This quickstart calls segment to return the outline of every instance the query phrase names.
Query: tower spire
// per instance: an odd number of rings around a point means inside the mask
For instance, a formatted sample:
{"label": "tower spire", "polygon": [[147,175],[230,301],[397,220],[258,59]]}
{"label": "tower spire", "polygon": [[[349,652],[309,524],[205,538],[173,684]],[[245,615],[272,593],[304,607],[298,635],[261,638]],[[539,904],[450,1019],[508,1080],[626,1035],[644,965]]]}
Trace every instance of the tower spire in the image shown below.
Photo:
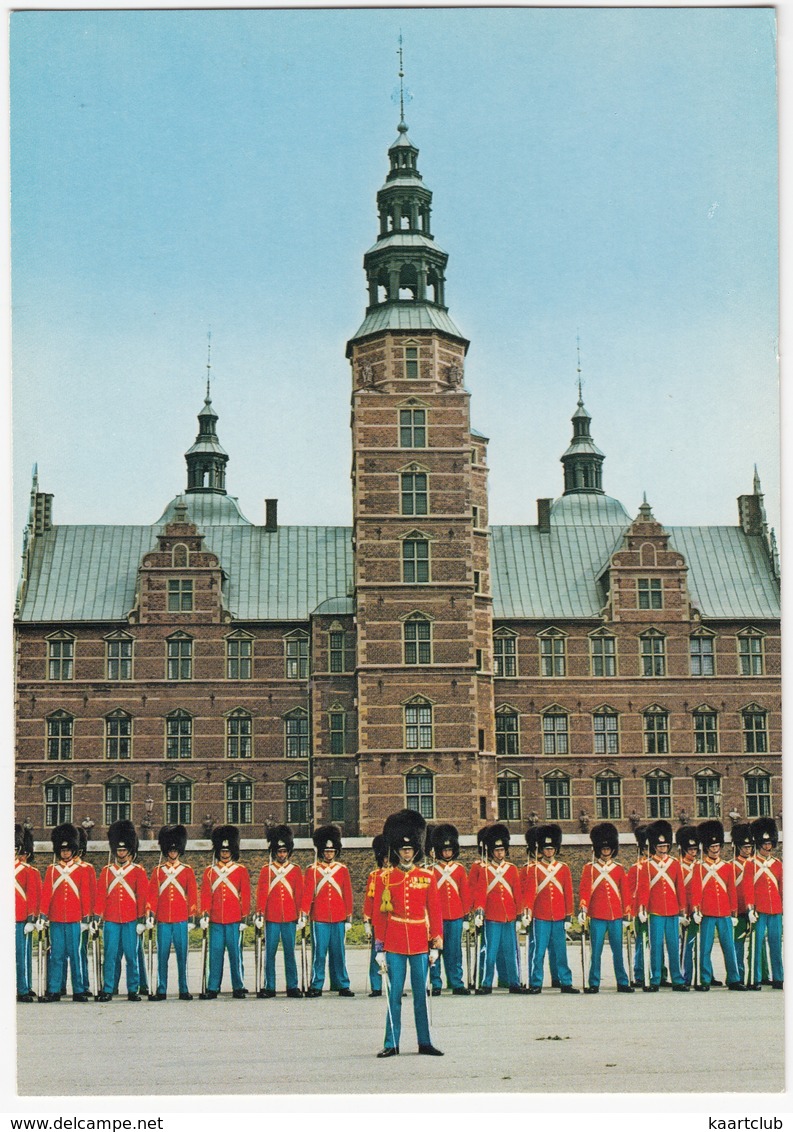
{"label": "tower spire", "polygon": [[595,444],[590,433],[591,419],[583,404],[580,347],[580,336],[576,336],[577,362],[576,366],[578,394],[577,407],[572,417],[573,435],[570,445],[561,458],[564,470],[564,494],[583,493],[604,494],[602,484],[602,464],[605,456]]}
{"label": "tower spire", "polygon": [[211,400],[211,329],[208,334],[207,361],[206,365],[207,375],[206,394],[204,404],[198,415],[199,429],[195,442],[185,454],[188,479],[186,493],[205,493],[226,494],[225,479],[226,464],[229,458],[219,441],[216,428],[218,417],[213,408]]}
{"label": "tower spire", "polygon": [[399,69],[398,73],[399,81],[400,103],[400,116],[399,131],[407,131],[407,126],[404,119],[404,88],[403,49],[403,42],[401,30],[400,29],[398,53],[399,61]]}
{"label": "tower spire", "polygon": [[206,367],[207,371],[207,384],[206,401],[210,403],[210,383],[211,361],[211,329],[209,329],[207,333],[208,344],[207,349],[207,363]]}

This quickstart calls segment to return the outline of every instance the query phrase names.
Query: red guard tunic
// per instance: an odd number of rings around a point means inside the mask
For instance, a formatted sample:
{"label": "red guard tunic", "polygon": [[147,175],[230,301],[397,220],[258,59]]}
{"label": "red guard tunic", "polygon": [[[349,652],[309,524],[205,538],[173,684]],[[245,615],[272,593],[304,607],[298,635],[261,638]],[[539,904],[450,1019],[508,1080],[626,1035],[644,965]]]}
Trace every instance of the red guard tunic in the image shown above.
{"label": "red guard tunic", "polygon": [[738,915],[746,914],[748,906],[751,902],[747,900],[746,891],[746,883],[748,879],[746,866],[750,863],[750,858],[740,857],[735,857],[732,862],[734,874],[737,898]]}
{"label": "red guard tunic", "polygon": [[633,863],[628,870],[627,875],[627,886],[630,897],[632,911],[635,917],[638,910],[638,893],[639,877],[642,867],[647,862],[642,858]]}
{"label": "red guard tunic", "polygon": [[639,871],[637,898],[637,905],[645,908],[649,914],[666,916],[679,915],[686,909],[686,892],[679,860],[668,856],[664,859],[654,856],[643,863]]}
{"label": "red guard tunic", "polygon": [[781,914],[783,907],[783,870],[782,863],[779,859],[772,857],[764,859],[757,855],[749,861],[745,876],[745,889],[747,902],[754,905],[756,911],[771,915]]}
{"label": "red guard tunic", "polygon": [[[373,898],[373,921],[375,941],[383,945],[385,952],[408,955],[427,953],[430,942],[442,938],[442,918],[436,878],[434,870],[414,866],[407,871],[397,867],[387,868],[378,871]],[[387,891],[392,911],[383,911],[382,906]]]}
{"label": "red guard tunic", "polygon": [[458,861],[436,861],[434,866],[443,920],[454,920],[463,918],[470,910],[470,903],[468,879],[464,866]]}
{"label": "red guard tunic", "polygon": [[705,916],[714,917],[737,916],[737,898],[732,861],[721,861],[711,862],[706,857],[696,865],[696,872],[701,886],[700,911]]}
{"label": "red guard tunic", "polygon": [[133,862],[122,865],[111,864],[104,867],[100,874],[96,890],[95,913],[109,922],[123,924],[141,917],[145,914],[148,891],[148,879],[142,866]]}
{"label": "red guard tunic", "polygon": [[201,912],[209,915],[211,922],[223,924],[239,922],[250,913],[251,897],[250,877],[247,869],[237,861],[231,861],[226,864],[215,862],[204,871],[201,890]]}
{"label": "red guard tunic", "polygon": [[363,908],[363,919],[372,922],[373,918],[374,894],[375,893],[376,879],[381,869],[379,867],[372,870],[367,879]]}
{"label": "red guard tunic", "polygon": [[613,860],[605,861],[596,860],[585,864],[581,876],[579,891],[579,903],[591,918],[610,921],[619,919],[632,913],[632,900],[629,888],[627,875],[622,866]]}
{"label": "red guard tunic", "polygon": [[41,876],[36,868],[15,858],[15,888],[16,922],[23,922],[30,916],[39,916],[42,888]]}
{"label": "red guard tunic", "polygon": [[303,889],[303,875],[298,865],[287,861],[283,866],[273,861],[262,868],[258,880],[256,900],[256,909],[268,922],[281,923],[292,922],[298,919]]}
{"label": "red guard tunic", "polygon": [[679,860],[683,879],[686,897],[685,908],[686,915],[690,916],[694,909],[700,907],[702,896],[702,879],[695,859],[688,864],[682,856]]}
{"label": "red guard tunic", "polygon": [[196,877],[193,868],[178,861],[173,863],[167,862],[159,865],[153,870],[149,882],[146,905],[147,911],[151,911],[158,921],[165,923],[180,923],[196,915],[198,902]]}
{"label": "red guard tunic", "polygon": [[506,923],[514,921],[519,914],[523,905],[523,899],[520,873],[515,865],[506,859],[499,863],[492,861],[486,863],[479,863],[479,868],[469,878],[470,901],[473,908],[484,910],[484,918],[495,922]]}
{"label": "red guard tunic", "polygon": [[351,918],[353,911],[353,896],[350,875],[346,865],[337,861],[329,862],[318,861],[307,868],[304,879],[301,910],[304,915],[310,915],[313,920],[324,923],[336,923]]}
{"label": "red guard tunic", "polygon": [[530,912],[535,919],[546,921],[557,921],[572,917],[573,912],[573,891],[572,878],[569,867],[565,863],[555,860],[549,862],[539,858],[533,869],[526,872],[526,890],[523,895],[524,908]]}
{"label": "red guard tunic", "polygon": [[75,923],[93,913],[91,880],[88,875],[88,869],[94,870],[81,862],[79,858],[72,858],[67,864],[59,861],[47,867],[42,887],[40,912],[52,921],[58,923]]}

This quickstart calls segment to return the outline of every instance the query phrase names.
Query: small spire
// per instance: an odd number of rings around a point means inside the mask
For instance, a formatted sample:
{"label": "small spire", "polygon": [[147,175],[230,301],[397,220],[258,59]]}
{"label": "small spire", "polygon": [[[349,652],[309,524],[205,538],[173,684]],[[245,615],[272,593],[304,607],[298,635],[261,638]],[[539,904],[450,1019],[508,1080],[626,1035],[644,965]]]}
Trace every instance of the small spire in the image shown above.
{"label": "small spire", "polygon": [[209,329],[207,333],[208,344],[207,355],[207,363],[206,367],[207,371],[207,386],[206,401],[210,402],[210,385],[211,363],[211,329]]}
{"label": "small spire", "polygon": [[404,88],[403,49],[403,43],[402,34],[400,28],[398,53],[399,61],[399,69],[398,74],[399,80],[400,102],[400,121],[398,127],[399,132],[407,132],[407,126],[404,119]]}
{"label": "small spire", "polygon": [[654,518],[651,507],[647,500],[646,490],[643,494],[643,501],[639,509],[639,513],[642,521],[648,521],[646,522],[654,521]]}
{"label": "small spire", "polygon": [[753,486],[753,493],[756,495],[761,495],[762,493],[761,484],[757,466],[755,463],[754,467]]}
{"label": "small spire", "polygon": [[580,346],[580,337],[578,332],[576,337],[577,359],[577,365],[578,397],[578,406],[583,408],[582,389],[581,367]]}

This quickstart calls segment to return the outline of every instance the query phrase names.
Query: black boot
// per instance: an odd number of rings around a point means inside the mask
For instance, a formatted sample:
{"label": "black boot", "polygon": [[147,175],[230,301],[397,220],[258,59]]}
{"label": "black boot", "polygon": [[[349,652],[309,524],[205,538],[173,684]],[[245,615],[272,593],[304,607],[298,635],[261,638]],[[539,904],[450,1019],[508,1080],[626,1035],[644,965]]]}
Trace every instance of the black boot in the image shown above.
{"label": "black boot", "polygon": [[418,1049],[418,1055],[443,1056],[443,1053],[431,1044],[419,1044]]}

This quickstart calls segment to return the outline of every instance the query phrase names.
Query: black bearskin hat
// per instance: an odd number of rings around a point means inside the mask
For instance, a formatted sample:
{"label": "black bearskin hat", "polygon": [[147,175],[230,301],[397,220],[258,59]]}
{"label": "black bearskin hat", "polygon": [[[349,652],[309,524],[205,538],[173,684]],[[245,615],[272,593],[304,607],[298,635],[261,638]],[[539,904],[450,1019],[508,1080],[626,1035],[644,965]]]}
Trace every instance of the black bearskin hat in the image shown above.
{"label": "black bearskin hat", "polygon": [[753,841],[750,823],[737,823],[733,825],[731,832],[731,839],[736,855],[742,846],[749,845],[753,846]]}
{"label": "black bearskin hat", "polygon": [[69,848],[73,854],[79,853],[79,835],[75,826],[70,823],[65,823],[55,827],[52,832],[52,839],[53,851],[56,857],[58,857],[62,848]]}
{"label": "black bearskin hat", "polygon": [[527,849],[527,853],[531,858],[537,855],[537,832],[539,828],[536,824],[528,826],[525,834],[525,838]]}
{"label": "black bearskin hat", "polygon": [[560,825],[553,823],[549,823],[538,826],[536,831],[537,851],[541,854],[544,847],[552,845],[557,853],[560,851],[562,842],[562,831]]}
{"label": "black bearskin hat", "polygon": [[422,815],[415,810],[404,809],[389,816],[384,823],[383,834],[388,846],[390,860],[392,864],[399,864],[399,847],[412,846],[415,854],[414,858],[417,862],[422,858],[424,837],[426,822]]}
{"label": "black bearskin hat", "polygon": [[289,825],[276,825],[267,830],[266,835],[269,847],[270,857],[274,858],[278,849],[283,845],[286,849],[290,857],[294,848],[294,837]]}
{"label": "black bearskin hat", "polygon": [[108,839],[111,850],[115,854],[119,848],[124,847],[128,849],[132,858],[136,855],[138,847],[138,838],[134,826],[130,821],[121,819],[111,824],[108,830]]}
{"label": "black bearskin hat", "polygon": [[166,856],[171,849],[176,849],[180,856],[185,852],[187,841],[187,831],[184,825],[174,825],[172,826],[163,826],[160,830],[158,836],[158,841],[162,855]]}
{"label": "black bearskin hat", "polygon": [[454,825],[447,823],[443,823],[434,828],[432,838],[432,845],[437,858],[441,858],[443,849],[448,847],[452,849],[452,858],[455,859],[459,856],[460,847],[459,842],[459,834],[457,829]]}
{"label": "black bearskin hat", "polygon": [[504,847],[508,856],[510,839],[510,833],[506,825],[498,823],[488,827],[484,832],[484,843],[488,856],[492,857],[495,847]]}
{"label": "black bearskin hat", "polygon": [[645,824],[638,824],[634,830],[634,835],[639,851],[643,852],[647,849],[648,843],[648,826]]}
{"label": "black bearskin hat", "polygon": [[211,837],[215,857],[218,858],[222,848],[229,848],[231,857],[235,861],[239,859],[239,831],[237,827],[233,825],[225,825],[216,827],[212,830]]}
{"label": "black bearskin hat", "polygon": [[331,848],[339,855],[342,848],[341,832],[336,825],[329,824],[318,828],[313,832],[312,837],[313,842],[320,856],[324,850]]}
{"label": "black bearskin hat", "polygon": [[647,827],[647,838],[650,850],[654,853],[659,842],[666,841],[671,849],[673,842],[673,833],[671,824],[667,821],[662,819],[650,823]]}
{"label": "black bearskin hat", "polygon": [[698,850],[700,841],[698,827],[691,825],[683,825],[678,828],[675,835],[675,840],[680,852],[684,855],[692,849]]}
{"label": "black bearskin hat", "polygon": [[483,856],[485,851],[485,839],[489,826],[485,826],[479,830],[476,836],[478,853]]}
{"label": "black bearskin hat", "polygon": [[15,826],[15,851],[25,856],[28,861],[32,860],[34,853],[34,845],[32,831],[17,823]]}
{"label": "black bearskin hat", "polygon": [[372,848],[378,867],[383,867],[387,861],[388,855],[388,847],[382,834],[377,834],[372,841]]}
{"label": "black bearskin hat", "polygon": [[753,821],[751,826],[752,836],[755,846],[759,849],[764,839],[770,839],[773,847],[776,847],[778,843],[778,831],[775,821],[770,817],[762,817]]}
{"label": "black bearskin hat", "polygon": [[700,823],[697,830],[699,841],[704,850],[716,842],[723,847],[725,838],[723,824],[717,820],[708,820]]}
{"label": "black bearskin hat", "polygon": [[606,847],[611,849],[612,857],[617,857],[619,850],[619,835],[617,829],[612,823],[606,822],[602,822],[592,827],[590,833],[590,837],[596,857],[600,855],[602,849]]}

